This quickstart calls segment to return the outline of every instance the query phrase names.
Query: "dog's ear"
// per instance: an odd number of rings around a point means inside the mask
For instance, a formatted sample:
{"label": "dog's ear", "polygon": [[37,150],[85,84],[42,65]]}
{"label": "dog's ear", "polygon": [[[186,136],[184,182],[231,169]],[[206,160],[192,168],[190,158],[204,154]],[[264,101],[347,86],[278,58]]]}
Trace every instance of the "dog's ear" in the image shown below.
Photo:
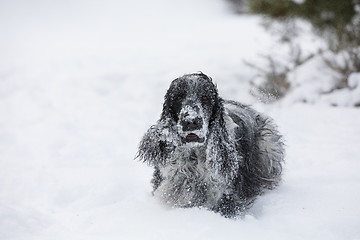
{"label": "dog's ear", "polygon": [[165,165],[167,160],[174,151],[175,148],[174,143],[177,140],[175,134],[173,134],[169,128],[165,126],[163,122],[159,121],[159,123],[151,127],[146,133],[142,139],[139,145],[138,152],[136,157],[152,166],[160,166]]}
{"label": "dog's ear", "polygon": [[175,122],[179,121],[178,120],[178,115],[181,109],[182,103],[182,102],[186,96],[186,92],[185,91],[186,86],[185,80],[184,82],[182,78],[178,78],[174,80],[173,80],[170,86],[165,95],[164,100],[163,109],[161,115],[161,119],[162,121],[169,120],[169,119],[174,121]]}
{"label": "dog's ear", "polygon": [[171,110],[172,112],[170,105],[171,107],[171,97],[170,90],[171,90],[170,87],[165,95],[164,100],[163,107],[160,119],[164,121],[166,119],[167,119],[171,118],[173,114],[172,114]]}
{"label": "dog's ear", "polygon": [[[206,153],[207,153],[206,162],[210,171],[215,175],[214,178],[224,179],[223,182],[231,182],[237,174],[239,168],[242,161],[242,156],[238,154],[233,143],[230,138],[225,126],[225,123],[215,122],[210,133],[208,141]],[[223,124],[223,126],[220,125]]]}
{"label": "dog's ear", "polygon": [[224,180],[224,182],[231,182],[236,175],[237,177],[237,173],[243,158],[236,150],[235,145],[231,139],[227,130],[224,118],[225,113],[224,100],[218,95],[218,91],[215,84],[214,86],[214,93],[215,97],[214,100],[212,113],[209,124],[210,132],[207,147],[207,162],[209,169],[212,173],[217,175],[216,177]]}
{"label": "dog's ear", "polygon": [[160,136],[157,134],[156,127],[152,126],[146,133],[142,139],[139,145],[138,152],[136,158],[138,158],[144,162],[146,162],[150,165],[154,166],[158,165],[158,163],[163,161],[164,149],[164,145],[162,141],[160,140]]}
{"label": "dog's ear", "polygon": [[213,102],[213,106],[211,115],[210,120],[209,127],[212,128],[215,124],[215,123],[219,125],[220,127],[225,129],[224,114],[225,114],[224,101],[223,99],[219,97],[216,87],[215,85],[215,92],[216,90],[215,98]]}

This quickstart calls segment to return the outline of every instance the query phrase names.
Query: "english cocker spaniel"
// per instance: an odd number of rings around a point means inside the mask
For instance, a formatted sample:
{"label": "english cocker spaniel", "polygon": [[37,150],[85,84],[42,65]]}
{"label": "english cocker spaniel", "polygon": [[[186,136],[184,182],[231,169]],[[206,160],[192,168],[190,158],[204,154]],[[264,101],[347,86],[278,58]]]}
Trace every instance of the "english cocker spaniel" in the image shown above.
{"label": "english cocker spaniel", "polygon": [[218,91],[211,78],[202,73],[188,74],[173,80],[166,94],[160,119],[146,133],[140,143],[137,157],[155,168],[152,181],[153,187],[153,194],[164,202],[175,207],[201,207],[217,212],[226,217],[234,217],[244,212],[265,189],[272,189],[278,185],[281,179],[282,166],[284,159],[284,147],[281,136],[278,132],[272,120],[248,106],[234,101],[226,101],[219,97]]}

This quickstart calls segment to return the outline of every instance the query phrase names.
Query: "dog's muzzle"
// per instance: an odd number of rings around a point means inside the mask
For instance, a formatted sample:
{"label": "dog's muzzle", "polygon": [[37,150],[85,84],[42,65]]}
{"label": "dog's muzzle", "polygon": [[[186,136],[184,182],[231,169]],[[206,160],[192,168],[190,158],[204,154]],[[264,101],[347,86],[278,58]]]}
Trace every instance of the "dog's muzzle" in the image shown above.
{"label": "dog's muzzle", "polygon": [[182,130],[185,132],[191,131],[198,130],[202,128],[203,124],[202,118],[198,117],[194,117],[196,118],[187,118],[180,121],[180,125],[182,126]]}
{"label": "dog's muzzle", "polygon": [[181,129],[182,141],[184,143],[195,142],[199,143],[203,143],[205,140],[203,127],[204,127],[203,119],[200,115],[197,108],[187,106],[181,111],[179,124]]}

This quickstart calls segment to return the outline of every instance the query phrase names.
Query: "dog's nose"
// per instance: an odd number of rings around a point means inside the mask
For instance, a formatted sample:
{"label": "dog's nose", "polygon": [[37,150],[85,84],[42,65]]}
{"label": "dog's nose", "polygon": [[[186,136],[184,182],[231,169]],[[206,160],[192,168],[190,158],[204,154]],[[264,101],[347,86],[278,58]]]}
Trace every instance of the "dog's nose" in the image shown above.
{"label": "dog's nose", "polygon": [[202,119],[199,117],[197,117],[193,119],[189,119],[183,120],[179,123],[182,125],[183,131],[192,131],[197,130],[202,128]]}

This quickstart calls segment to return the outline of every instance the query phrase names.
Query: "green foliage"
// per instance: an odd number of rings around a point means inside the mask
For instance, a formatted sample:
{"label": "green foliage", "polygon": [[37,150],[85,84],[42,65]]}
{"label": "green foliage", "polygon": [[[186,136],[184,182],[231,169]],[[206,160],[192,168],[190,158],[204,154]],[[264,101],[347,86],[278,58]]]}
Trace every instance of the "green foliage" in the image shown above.
{"label": "green foliage", "polygon": [[293,15],[294,14],[294,10],[297,8],[297,4],[292,1],[288,0],[252,0],[254,1],[250,1],[250,9],[255,13],[259,13],[267,15],[274,18],[285,18]]}
{"label": "green foliage", "polygon": [[360,0],[305,0],[301,2],[297,2],[290,0],[251,0],[249,3],[250,10],[255,13],[263,14],[272,18],[279,20],[290,20],[294,18],[301,18],[310,22],[314,28],[321,36],[326,37],[329,43],[329,47],[334,51],[339,51],[346,48],[360,45],[360,13],[356,11],[356,6],[360,7]]}
{"label": "green foliage", "polygon": [[297,32],[295,19],[301,19],[310,23],[317,34],[327,41],[328,45],[321,49],[329,53],[323,57],[325,65],[335,73],[334,78],[334,87],[328,92],[322,94],[330,93],[336,90],[345,88],[352,90],[353,88],[349,82],[349,76],[354,72],[360,72],[360,0],[229,0],[238,5],[246,5],[250,12],[263,15],[270,21],[265,21],[267,27],[271,28],[273,23],[279,23],[283,30],[276,32],[281,34],[281,40],[290,46],[290,61],[288,66],[283,66],[270,55],[267,56],[268,64],[265,68],[261,68],[250,63],[246,63],[251,67],[255,68],[259,73],[252,83],[254,88],[251,93],[261,100],[268,103],[279,99],[286,95],[293,86],[291,84],[288,79],[288,73],[294,70],[300,65],[304,64],[316,54],[321,54],[321,52],[311,54],[307,56],[303,56],[300,46],[295,48],[292,39],[302,32]]}

